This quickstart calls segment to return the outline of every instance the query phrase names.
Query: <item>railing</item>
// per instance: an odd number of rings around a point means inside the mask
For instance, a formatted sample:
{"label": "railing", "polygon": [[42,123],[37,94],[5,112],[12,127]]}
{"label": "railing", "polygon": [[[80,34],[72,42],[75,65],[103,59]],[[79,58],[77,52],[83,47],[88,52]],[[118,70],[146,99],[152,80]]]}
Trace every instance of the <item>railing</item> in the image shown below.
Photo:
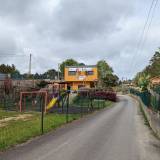
{"label": "railing", "polygon": [[145,91],[139,91],[133,88],[130,88],[130,93],[140,97],[142,101],[145,105],[146,106],[154,111],[158,112],[159,110],[160,112],[160,95],[151,90],[147,91],[149,90]]}

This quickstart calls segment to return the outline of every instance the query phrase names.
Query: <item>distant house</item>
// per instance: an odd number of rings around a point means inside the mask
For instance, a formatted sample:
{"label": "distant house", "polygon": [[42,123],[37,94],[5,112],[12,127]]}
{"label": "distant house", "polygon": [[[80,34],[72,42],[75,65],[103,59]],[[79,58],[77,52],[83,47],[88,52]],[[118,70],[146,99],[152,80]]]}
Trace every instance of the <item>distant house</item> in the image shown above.
{"label": "distant house", "polygon": [[65,66],[65,70],[64,79],[67,83],[70,83],[69,87],[70,86],[72,90],[78,90],[78,89],[83,87],[90,88],[94,87],[95,85],[95,81],[96,83],[98,79],[98,75],[97,66],[95,65],[86,65],[82,66]]}
{"label": "distant house", "polygon": [[6,79],[6,78],[10,77],[10,74],[8,74],[0,73],[0,79],[1,81]]}
{"label": "distant house", "polygon": [[160,76],[158,76],[151,78],[150,81],[151,85],[160,85]]}

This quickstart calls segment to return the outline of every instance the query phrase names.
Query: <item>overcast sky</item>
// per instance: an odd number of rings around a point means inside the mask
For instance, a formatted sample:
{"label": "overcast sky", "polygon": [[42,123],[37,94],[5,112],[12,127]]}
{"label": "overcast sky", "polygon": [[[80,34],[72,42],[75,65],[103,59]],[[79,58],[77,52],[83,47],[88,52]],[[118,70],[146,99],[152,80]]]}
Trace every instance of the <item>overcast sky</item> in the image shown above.
{"label": "overcast sky", "polygon": [[[160,16],[159,12],[160,8],[160,4],[157,5],[149,32],[146,36],[144,46],[141,50],[141,52],[136,53],[137,44],[145,22],[149,8],[151,4],[151,0],[0,0],[0,63],[10,64],[14,63],[19,70],[24,73],[28,71],[29,55],[32,52],[32,72],[43,72],[51,68],[57,69],[57,64],[68,58],[73,58],[86,64],[96,64],[97,60],[105,59],[113,68],[115,72],[120,78],[125,77],[133,77],[137,71],[142,70],[147,65],[149,60],[160,45],[160,32],[159,28],[160,24]],[[22,56],[11,56],[13,55],[24,55]]]}

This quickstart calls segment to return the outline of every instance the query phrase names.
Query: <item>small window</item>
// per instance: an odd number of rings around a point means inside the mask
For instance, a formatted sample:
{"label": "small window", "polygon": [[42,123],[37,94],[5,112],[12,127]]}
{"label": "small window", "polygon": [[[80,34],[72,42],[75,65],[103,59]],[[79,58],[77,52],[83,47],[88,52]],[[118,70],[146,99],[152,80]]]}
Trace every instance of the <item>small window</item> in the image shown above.
{"label": "small window", "polygon": [[85,85],[78,85],[78,89],[85,87]]}
{"label": "small window", "polygon": [[70,71],[69,70],[68,75],[76,75],[76,71]]}
{"label": "small window", "polygon": [[92,71],[88,71],[87,70],[86,75],[93,75],[95,73]]}

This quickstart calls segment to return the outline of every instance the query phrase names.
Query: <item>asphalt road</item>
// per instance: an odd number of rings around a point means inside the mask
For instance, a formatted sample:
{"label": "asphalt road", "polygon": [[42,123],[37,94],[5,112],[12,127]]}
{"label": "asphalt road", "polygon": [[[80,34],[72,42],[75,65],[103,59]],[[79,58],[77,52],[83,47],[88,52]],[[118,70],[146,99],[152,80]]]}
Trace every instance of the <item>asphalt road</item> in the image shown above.
{"label": "asphalt road", "polygon": [[55,131],[41,137],[35,139],[21,146],[19,146],[0,155],[0,160],[160,160],[160,144],[158,140],[153,136],[147,126],[144,125],[144,122],[140,113],[137,106],[138,106],[136,101],[128,96],[120,96],[120,101],[113,106],[112,108],[103,110],[67,125]]}

